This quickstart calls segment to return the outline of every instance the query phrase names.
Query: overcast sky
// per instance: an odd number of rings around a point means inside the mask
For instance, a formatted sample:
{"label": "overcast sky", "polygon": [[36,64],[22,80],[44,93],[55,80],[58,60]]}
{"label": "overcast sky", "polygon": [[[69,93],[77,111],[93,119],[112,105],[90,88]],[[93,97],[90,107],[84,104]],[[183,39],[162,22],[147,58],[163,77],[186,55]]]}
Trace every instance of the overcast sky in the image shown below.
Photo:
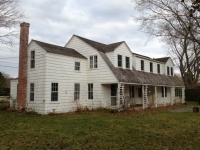
{"label": "overcast sky", "polygon": [[[20,4],[23,10],[26,17],[23,21],[30,23],[30,27],[29,40],[34,39],[53,44],[64,46],[71,37],[74,34],[96,41],[107,44],[116,42],[121,41],[126,41],[129,47],[133,52],[148,56],[152,58],[162,57],[167,56],[167,52],[162,45],[156,38],[152,40],[147,42],[148,36],[145,34],[138,31],[139,26],[135,21],[134,23],[133,17],[136,12],[134,10],[134,3],[129,0],[61,0],[20,0]],[[18,61],[19,45],[17,45],[13,48],[9,48],[3,45],[0,45],[0,72],[4,72],[14,77],[18,77]],[[19,44],[19,38],[15,41]]]}

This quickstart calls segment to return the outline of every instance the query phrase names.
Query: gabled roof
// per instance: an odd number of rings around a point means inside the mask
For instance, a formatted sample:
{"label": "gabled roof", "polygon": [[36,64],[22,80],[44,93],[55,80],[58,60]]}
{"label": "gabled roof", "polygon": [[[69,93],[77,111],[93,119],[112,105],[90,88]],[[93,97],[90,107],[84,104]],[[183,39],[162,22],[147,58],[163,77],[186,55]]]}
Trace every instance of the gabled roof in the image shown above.
{"label": "gabled roof", "polygon": [[36,43],[45,50],[50,53],[53,53],[63,55],[74,57],[87,59],[85,58],[87,57],[85,57],[76,51],[76,50],[69,48],[59,46],[47,43],[35,40],[31,40]]}
{"label": "gabled roof", "polygon": [[160,61],[165,63],[169,60],[167,59],[170,59],[170,57],[163,57],[161,58],[154,58],[154,60]]}
{"label": "gabled roof", "polygon": [[114,67],[114,66],[110,61],[104,52],[99,52],[102,57],[107,64],[108,66],[111,70],[119,82],[131,83],[142,84],[140,85],[144,84],[158,86],[184,86],[183,82],[177,77],[175,76],[169,76],[158,74],[151,73],[140,71],[125,69]]}
{"label": "gabled roof", "polygon": [[77,37],[88,44],[93,47],[99,51],[101,51],[105,53],[106,52],[112,51],[118,47],[118,46],[124,42],[124,41],[119,42],[110,44],[105,44],[101,43],[88,39],[85,38],[77,35],[73,35]]}

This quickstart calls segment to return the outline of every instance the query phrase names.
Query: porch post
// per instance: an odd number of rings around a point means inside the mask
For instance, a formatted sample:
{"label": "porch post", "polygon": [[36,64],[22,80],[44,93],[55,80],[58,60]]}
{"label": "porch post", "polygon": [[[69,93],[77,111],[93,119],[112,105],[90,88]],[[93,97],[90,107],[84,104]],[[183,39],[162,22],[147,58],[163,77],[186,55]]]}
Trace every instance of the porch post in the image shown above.
{"label": "porch post", "polygon": [[166,90],[165,92],[165,87],[163,87],[163,92],[164,90],[163,94],[164,92],[164,106],[166,106],[165,94]]}
{"label": "porch post", "polygon": [[186,88],[182,87],[182,104],[186,103],[185,102],[185,89]]}
{"label": "porch post", "polygon": [[118,83],[117,92],[117,107],[119,110],[120,106],[120,83]]}
{"label": "porch post", "polygon": [[157,87],[155,85],[155,97],[156,109],[157,107],[157,99],[158,101],[157,96]]}
{"label": "porch post", "polygon": [[143,85],[142,87],[142,91],[143,95],[142,93],[143,105],[143,109],[147,108],[148,102],[147,88],[149,88],[145,85]]}
{"label": "porch post", "polygon": [[170,102],[171,100],[171,105],[174,105],[175,93],[175,88],[173,87],[171,87],[171,98]]}

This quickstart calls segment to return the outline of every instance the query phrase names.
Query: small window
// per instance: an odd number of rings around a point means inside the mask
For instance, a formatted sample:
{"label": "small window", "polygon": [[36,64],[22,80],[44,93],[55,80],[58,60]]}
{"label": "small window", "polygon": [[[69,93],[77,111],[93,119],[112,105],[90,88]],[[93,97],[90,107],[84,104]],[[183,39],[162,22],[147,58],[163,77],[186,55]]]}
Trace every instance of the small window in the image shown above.
{"label": "small window", "polygon": [[129,69],[130,67],[130,58],[128,57],[126,57],[126,68]]}
{"label": "small window", "polygon": [[74,100],[79,100],[80,98],[80,84],[76,83],[74,85]]}
{"label": "small window", "polygon": [[167,75],[170,75],[170,71],[168,66],[167,69]]}
{"label": "small window", "polygon": [[140,86],[138,89],[138,97],[142,97],[142,88]]}
{"label": "small window", "polygon": [[161,87],[162,89],[162,97],[167,97],[167,87]]}
{"label": "small window", "polygon": [[171,66],[171,76],[173,76],[173,68]]}
{"label": "small window", "polygon": [[134,98],[134,86],[129,86],[129,96],[130,98]]}
{"label": "small window", "polygon": [[144,60],[141,60],[141,70],[144,71]]}
{"label": "small window", "polygon": [[157,64],[157,73],[160,74],[160,64]]}
{"label": "small window", "polygon": [[118,67],[122,67],[122,55],[118,55]]}
{"label": "small window", "polygon": [[80,62],[75,62],[75,70],[80,70]]}
{"label": "small window", "polygon": [[182,98],[182,89],[180,88],[175,88],[175,97],[179,97]]}
{"label": "small window", "polygon": [[95,56],[90,56],[90,67],[91,69],[96,68],[98,68],[98,58],[95,54]]}
{"label": "small window", "polygon": [[31,83],[30,86],[30,101],[34,101],[34,83]]}
{"label": "small window", "polygon": [[150,72],[153,72],[153,64],[154,63],[150,62]]}
{"label": "small window", "polygon": [[89,84],[88,85],[88,99],[93,99],[93,84],[91,83]]}
{"label": "small window", "polygon": [[29,67],[34,68],[35,68],[35,51],[31,51],[31,60],[30,64],[31,66]]}
{"label": "small window", "polygon": [[51,101],[58,101],[58,83],[52,83],[51,86]]}

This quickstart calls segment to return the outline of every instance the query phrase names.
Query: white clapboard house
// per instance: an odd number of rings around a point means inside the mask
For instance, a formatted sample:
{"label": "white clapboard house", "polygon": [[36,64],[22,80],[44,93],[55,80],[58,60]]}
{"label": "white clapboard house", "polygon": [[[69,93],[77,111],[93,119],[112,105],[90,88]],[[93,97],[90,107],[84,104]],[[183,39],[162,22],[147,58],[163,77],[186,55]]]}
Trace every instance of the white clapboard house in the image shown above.
{"label": "white clapboard house", "polygon": [[[60,46],[33,40],[28,44],[23,45],[23,41],[28,41],[28,39],[22,39],[28,37],[29,23],[21,23],[20,54],[18,86],[18,97],[16,97],[17,88],[17,84],[16,80],[11,81],[11,94],[16,93],[12,96],[18,100],[18,110],[25,108],[30,108],[40,114],[47,114],[53,112],[61,113],[75,111],[78,107],[83,109],[86,108],[91,109],[100,107],[121,109],[138,106],[144,108],[172,105],[176,103],[184,103],[185,101],[184,93],[185,89],[183,82],[178,77],[174,76],[174,65],[171,58],[169,57],[153,59],[149,57],[134,53],[128,46],[125,41],[108,44],[104,44],[75,35],[72,36],[65,46]],[[20,86],[20,82],[24,81],[27,80],[24,86]],[[24,94],[24,101],[20,96]],[[25,71],[20,74],[24,68]],[[21,91],[21,87],[26,89],[22,90]],[[24,55],[21,53],[27,53]]]}

